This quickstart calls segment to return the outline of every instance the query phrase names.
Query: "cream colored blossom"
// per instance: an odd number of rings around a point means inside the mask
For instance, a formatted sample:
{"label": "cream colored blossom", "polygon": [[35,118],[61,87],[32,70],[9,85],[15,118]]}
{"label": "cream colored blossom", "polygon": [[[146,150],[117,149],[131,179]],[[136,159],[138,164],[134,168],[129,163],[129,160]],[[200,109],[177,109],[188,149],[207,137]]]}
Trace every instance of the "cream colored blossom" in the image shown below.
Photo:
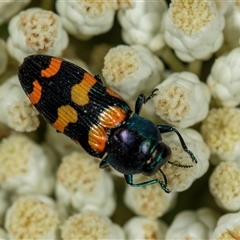
{"label": "cream colored blossom", "polygon": [[239,211],[240,209],[240,166],[239,162],[221,162],[220,164],[216,166],[209,179],[209,187],[210,191],[214,198],[217,204],[222,208],[228,211]]}
{"label": "cream colored blossom", "polygon": [[199,79],[195,74],[188,72],[183,72],[179,73],[174,73],[167,77],[168,78],[154,88],[158,89],[153,99],[156,110],[156,114],[171,125],[174,125],[178,127],[185,128],[193,125],[203,120],[207,116],[209,107],[210,97],[210,92],[207,86],[202,82]]}
{"label": "cream colored blossom", "polygon": [[5,22],[11,17],[14,15],[30,3],[30,0],[13,1],[11,0],[3,0],[5,1],[0,1],[0,25]]}
{"label": "cream colored blossom", "polygon": [[[177,167],[171,164],[167,163],[162,166],[162,170],[166,176],[168,181],[168,188],[172,191],[176,191],[178,192],[183,191],[189,188],[195,179],[199,178],[208,171],[209,163],[210,151],[208,147],[203,140],[202,136],[196,131],[192,129],[178,129],[184,140],[188,148],[194,155],[197,160],[197,163],[193,162],[190,156],[184,151],[178,138],[175,133],[166,133],[162,134],[163,142],[167,144],[170,148],[172,152],[171,156],[170,161],[177,164],[181,164],[187,166],[192,166],[188,168]],[[162,179],[161,173],[156,173],[157,177]]]}
{"label": "cream colored blossom", "polygon": [[209,111],[208,117],[203,121],[201,128],[201,132],[204,139],[211,151],[212,156],[211,161],[216,164],[221,161],[239,161],[240,153],[240,110],[237,108],[220,108],[216,109],[214,108]]}
{"label": "cream colored blossom", "polygon": [[[145,187],[141,187],[137,188],[127,185],[124,195],[124,202],[126,206],[132,210],[135,214],[153,219],[155,219],[162,216],[172,208],[175,206],[176,201],[177,193],[170,193],[168,194],[163,191],[159,184],[153,184]],[[143,182],[149,180],[147,178],[137,174],[134,178],[134,182]]]}
{"label": "cream colored blossom", "polygon": [[213,240],[227,240],[225,239],[232,240],[238,240],[240,236],[240,223],[239,225],[240,219],[240,212],[236,212],[238,213],[229,213],[225,214],[220,217],[214,230],[212,234],[210,239]]}
{"label": "cream colored blossom", "polygon": [[[0,54],[1,52],[0,57],[0,76],[5,71],[7,67],[8,59],[7,51],[5,41],[2,39],[0,39]],[[1,6],[1,2],[0,4]]]}
{"label": "cream colored blossom", "polygon": [[126,234],[127,239],[154,239],[164,239],[164,238],[167,228],[166,224],[163,221],[159,220],[153,220],[148,218],[142,217],[133,217],[125,223],[123,228]]}
{"label": "cream colored blossom", "polygon": [[183,239],[193,240],[198,239],[213,239],[211,238],[210,237],[212,232],[215,227],[218,218],[218,214],[212,210],[207,208],[202,208],[196,211],[191,211],[189,210],[183,211],[177,214],[168,229],[164,240]]}
{"label": "cream colored blossom", "polygon": [[72,152],[71,154],[65,156],[62,161],[58,169],[57,174],[56,190],[55,190],[57,199],[59,203],[69,208],[69,206],[78,211],[82,211],[86,209],[94,210],[108,216],[112,215],[115,208],[115,199],[113,193],[113,182],[110,176],[105,172],[99,168],[99,163],[91,156],[85,153]]}
{"label": "cream colored blossom", "polygon": [[9,29],[9,37],[7,43],[8,50],[12,57],[16,58],[21,63],[25,57],[31,54],[45,54],[57,56],[61,55],[63,50],[67,47],[68,43],[68,36],[66,32],[62,26],[61,19],[54,13],[50,11],[43,10],[39,8],[31,8],[23,11],[18,15],[12,18],[9,24],[8,31]]}
{"label": "cream colored blossom", "polygon": [[37,129],[39,125],[38,112],[33,106],[22,89],[17,76],[13,76],[2,84],[0,87],[0,121],[16,131],[22,131],[20,132],[27,131],[25,132],[33,131]]}
{"label": "cream colored blossom", "polygon": [[170,7],[166,15],[164,20],[165,24],[165,39],[167,44],[174,50],[176,54],[180,59],[184,61],[189,62],[199,59],[204,60],[209,58],[216,51],[221,47],[223,40],[223,35],[222,31],[224,27],[224,17],[217,9],[214,2],[210,0],[203,1],[195,0],[191,1],[179,0],[172,0]]}
{"label": "cream colored blossom", "polygon": [[[228,107],[234,107],[240,104],[240,51],[240,47],[233,49],[233,50],[227,54],[216,59],[212,67],[211,72],[207,79],[207,83],[212,94],[217,103],[221,106]],[[239,20],[240,18],[240,11],[239,13]],[[239,31],[240,34],[240,28]]]}
{"label": "cream colored blossom", "polygon": [[164,36],[163,37],[164,30],[162,18],[167,9],[166,2],[164,1],[158,0],[156,1],[151,1],[151,4],[147,1],[132,1],[132,7],[121,9],[118,12],[118,19],[122,27],[122,37],[125,42],[130,45],[133,44],[138,44],[146,46],[150,51],[156,52],[162,49],[165,45]]}
{"label": "cream colored blossom", "polygon": [[60,222],[57,209],[53,200],[45,196],[31,195],[23,196],[15,200],[12,205],[7,211],[5,223],[5,227],[8,232],[10,239],[58,239],[58,226]]}
{"label": "cream colored blossom", "polygon": [[37,192],[37,193],[50,194],[53,192],[54,179],[53,168],[52,170],[53,162],[53,158],[49,159],[41,147],[35,143],[25,136],[20,134],[13,134],[8,137],[3,139],[0,143],[0,186],[5,190],[14,192],[14,194],[23,194]]}
{"label": "cream colored blossom", "polygon": [[56,3],[56,8],[58,12],[61,17],[63,24],[66,30],[77,38],[82,40],[86,40],[94,36],[107,32],[112,27],[114,19],[115,12],[118,7],[117,0],[108,1],[104,1],[82,0],[62,1],[58,0]]}
{"label": "cream colored blossom", "polygon": [[120,45],[116,47],[111,49],[105,57],[104,62],[104,67],[102,71],[106,84],[115,91],[119,93],[125,100],[136,99],[140,93],[144,94],[149,95],[155,86],[161,81],[161,77],[164,67],[162,62],[155,56],[145,47],[140,45],[124,46],[126,45]]}
{"label": "cream colored blossom", "polygon": [[108,218],[91,211],[84,211],[84,212],[70,216],[63,224],[61,227],[61,236],[63,240],[76,239],[125,239],[124,236],[123,230],[117,225],[111,222],[112,221]]}

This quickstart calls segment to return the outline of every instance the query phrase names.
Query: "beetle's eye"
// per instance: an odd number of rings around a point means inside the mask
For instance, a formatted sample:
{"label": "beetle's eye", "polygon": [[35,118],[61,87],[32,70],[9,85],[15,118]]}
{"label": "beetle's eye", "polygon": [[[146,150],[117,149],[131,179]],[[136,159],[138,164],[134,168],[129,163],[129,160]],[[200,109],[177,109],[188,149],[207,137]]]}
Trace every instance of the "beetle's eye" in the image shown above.
{"label": "beetle's eye", "polygon": [[168,161],[171,156],[171,150],[168,145],[167,145],[162,142],[160,142],[157,146],[156,148],[149,159],[147,160],[142,168],[142,173],[145,175],[149,176],[155,174],[161,167],[164,164]]}
{"label": "beetle's eye", "polygon": [[164,149],[161,156],[162,156],[162,157],[165,161],[166,162],[170,159],[172,152],[169,146],[163,143],[162,144],[164,145]]}

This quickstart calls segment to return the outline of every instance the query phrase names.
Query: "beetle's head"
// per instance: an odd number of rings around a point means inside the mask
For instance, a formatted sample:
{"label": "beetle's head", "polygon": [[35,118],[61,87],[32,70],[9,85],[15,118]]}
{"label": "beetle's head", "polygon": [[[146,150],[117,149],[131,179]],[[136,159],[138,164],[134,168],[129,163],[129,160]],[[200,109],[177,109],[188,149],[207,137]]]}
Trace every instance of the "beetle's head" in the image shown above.
{"label": "beetle's head", "polygon": [[170,159],[171,155],[171,150],[169,146],[162,142],[159,142],[156,146],[152,153],[150,157],[142,167],[142,169],[141,173],[147,176],[150,176],[156,173],[161,167],[164,164]]}

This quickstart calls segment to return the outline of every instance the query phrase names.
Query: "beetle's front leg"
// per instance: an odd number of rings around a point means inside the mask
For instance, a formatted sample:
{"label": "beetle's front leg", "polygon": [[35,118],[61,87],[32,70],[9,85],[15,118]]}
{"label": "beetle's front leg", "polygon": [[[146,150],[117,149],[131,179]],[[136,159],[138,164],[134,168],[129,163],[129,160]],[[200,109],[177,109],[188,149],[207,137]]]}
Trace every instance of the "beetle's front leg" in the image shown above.
{"label": "beetle's front leg", "polygon": [[133,187],[142,187],[150,185],[157,183],[161,186],[161,187],[166,193],[170,193],[171,191],[167,188],[166,184],[164,184],[161,180],[157,179],[150,180],[145,182],[139,183],[133,183],[133,176],[131,175],[124,175],[126,182]]}
{"label": "beetle's front leg", "polygon": [[135,113],[139,115],[142,107],[144,103],[145,104],[146,103],[155,96],[155,92],[159,89],[154,89],[150,95],[149,95],[146,99],[144,94],[140,94],[137,99],[135,105]]}
{"label": "beetle's front leg", "polygon": [[187,152],[190,156],[193,162],[197,163],[197,160],[194,155],[187,147],[184,141],[184,140],[181,135],[178,131],[177,129],[167,125],[159,125],[157,126],[160,132],[160,133],[175,132],[177,135],[180,141],[181,145],[185,152]]}

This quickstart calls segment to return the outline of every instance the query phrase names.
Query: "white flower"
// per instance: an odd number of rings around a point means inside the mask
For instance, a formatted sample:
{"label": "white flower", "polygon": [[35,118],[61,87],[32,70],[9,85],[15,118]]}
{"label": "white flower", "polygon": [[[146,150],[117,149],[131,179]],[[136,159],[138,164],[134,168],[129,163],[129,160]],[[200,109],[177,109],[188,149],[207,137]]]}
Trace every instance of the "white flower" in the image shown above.
{"label": "white flower", "polygon": [[173,48],[176,54],[180,59],[184,61],[189,62],[199,59],[203,60],[207,59],[216,51],[221,47],[223,40],[223,35],[222,31],[224,27],[224,17],[217,9],[214,2],[209,0],[203,1],[195,0],[191,1],[179,0],[172,0],[168,12],[165,16],[164,23],[165,21],[165,39],[168,45]]}
{"label": "white flower", "polygon": [[[184,168],[172,165],[167,163],[162,166],[162,170],[166,176],[168,181],[168,188],[172,191],[176,191],[178,192],[183,191],[189,188],[194,180],[201,177],[208,169],[209,165],[210,150],[203,140],[202,136],[196,131],[192,129],[178,129],[184,140],[188,148],[194,155],[197,160],[197,163],[194,163],[190,156],[183,149],[179,140],[178,136],[174,133],[166,133],[162,134],[163,142],[167,144],[171,148],[172,154],[170,160],[171,162],[188,166],[193,166],[189,168]],[[157,172],[157,176],[162,178],[161,174]]]}
{"label": "white flower", "polygon": [[166,224],[163,221],[159,220],[153,220],[148,218],[142,217],[133,217],[125,223],[123,228],[126,234],[127,239],[144,239],[148,240],[153,239],[164,239],[164,238],[167,228]]}
{"label": "white flower", "polygon": [[156,114],[160,116],[164,120],[169,123],[178,127],[185,128],[193,125],[203,120],[207,116],[209,108],[210,96],[210,92],[207,86],[202,82],[199,79],[195,74],[188,72],[182,72],[180,73],[174,73],[167,77],[168,78],[154,88],[158,89],[153,99],[156,110]]}
{"label": "white flower", "polygon": [[5,22],[11,17],[16,14],[16,13],[22,9],[31,2],[30,1],[30,0],[13,1],[11,0],[3,0],[5,1],[0,1],[0,25]]}
{"label": "white flower", "polygon": [[[0,76],[5,71],[7,67],[8,59],[7,51],[5,41],[2,39],[0,39],[0,54],[1,52],[0,57]],[[1,1],[0,4],[1,6]]]}
{"label": "white flower", "polygon": [[229,53],[216,59],[212,67],[210,75],[208,76],[207,83],[213,96],[219,105],[226,107],[234,107],[240,104],[240,48],[235,48]]}
{"label": "white flower", "polygon": [[31,54],[42,53],[57,56],[61,55],[63,50],[67,47],[68,43],[68,36],[66,32],[62,26],[61,20],[58,15],[50,11],[43,10],[39,8],[32,8],[22,12],[18,15],[12,18],[9,24],[8,30],[10,35],[7,41],[8,50],[12,57],[17,59],[21,63],[25,57]]}
{"label": "white flower", "polygon": [[120,239],[124,240],[125,239],[123,230],[117,225],[111,222],[110,218],[105,217],[98,214],[92,211],[84,211],[84,212],[77,214],[73,215],[66,220],[61,227],[61,236],[63,240],[76,239]]}
{"label": "white flower", "polygon": [[240,6],[239,1],[230,1],[228,4],[230,5],[230,9],[227,12],[225,16],[225,27],[223,32],[224,34],[224,39],[228,47],[231,49],[239,46],[240,32]]}
{"label": "white flower", "polygon": [[99,168],[99,163],[95,161],[93,157],[85,153],[73,152],[63,158],[62,162],[57,172],[56,192],[56,196],[59,203],[65,205],[63,206],[71,207],[78,211],[83,211],[84,209],[88,209],[100,212],[100,213],[108,216],[112,215],[115,208],[115,199],[113,193],[113,181],[109,175],[105,172]]}
{"label": "white flower", "polygon": [[202,208],[198,210],[194,212],[195,211],[183,211],[176,215],[173,221],[169,227],[166,234],[165,239],[165,240],[180,239],[209,239],[210,235],[216,224],[218,218],[218,214],[216,214],[213,210],[206,208]]}
{"label": "white flower", "polygon": [[36,192],[46,194],[51,194],[53,191],[54,180],[53,168],[52,170],[53,163],[53,159],[48,158],[42,148],[33,142],[25,136],[20,134],[15,134],[3,139],[0,143],[0,186],[5,190],[14,192],[14,194],[20,194],[31,193]]}
{"label": "white flower", "polygon": [[[153,184],[145,187],[141,187],[137,188],[127,185],[124,195],[124,202],[126,206],[132,210],[135,214],[148,217],[148,218],[155,219],[162,216],[174,207],[176,202],[177,193],[173,193],[173,192],[168,194],[163,191],[159,184]],[[134,178],[134,182],[143,182],[149,180],[147,178],[137,174]]]}
{"label": "white flower", "polygon": [[208,117],[203,121],[201,128],[201,132],[204,139],[206,143],[209,147],[212,155],[210,159],[212,163],[216,164],[222,161],[239,161],[240,155],[240,110],[237,108],[220,108],[216,109],[214,108],[209,111]]}
{"label": "white flower", "polygon": [[210,239],[213,240],[220,240],[233,239],[238,240],[240,236],[239,231],[240,233],[240,212],[236,212],[238,213],[229,213],[222,215],[219,219]]}
{"label": "white flower", "polygon": [[215,199],[216,203],[222,208],[228,211],[239,211],[240,209],[240,166],[239,162],[221,162],[214,170],[211,175],[209,179],[209,188],[211,193]]}
{"label": "white flower", "polygon": [[101,34],[106,32],[112,27],[114,19],[115,12],[118,7],[117,0],[107,1],[93,1],[85,0],[77,1],[79,0],[66,1],[62,1],[58,0],[56,3],[56,8],[62,20],[64,26],[70,34],[74,35],[77,39],[87,40],[93,36]]}
{"label": "white flower", "polygon": [[140,93],[148,95],[152,92],[153,88],[161,81],[161,77],[164,67],[162,62],[145,47],[140,45],[127,46],[123,45],[120,45],[116,47],[111,49],[105,57],[104,62],[104,67],[102,73],[105,79],[106,84],[115,91],[117,91],[125,100],[136,99]]}
{"label": "white flower", "polygon": [[15,75],[3,83],[0,87],[0,121],[4,123],[11,128],[17,131],[33,131],[37,129],[39,125],[39,120],[37,116],[39,113],[33,106],[22,89],[17,76]]}
{"label": "white flower", "polygon": [[5,223],[5,227],[8,232],[10,239],[58,239],[58,226],[60,222],[57,209],[53,200],[45,196],[32,195],[28,195],[16,199],[12,205],[8,210],[6,216]]}
{"label": "white flower", "polygon": [[122,27],[122,37],[125,42],[130,45],[133,44],[138,44],[145,45],[150,51],[156,52],[163,48],[165,45],[163,34],[163,30],[164,32],[162,17],[163,19],[163,13],[167,11],[166,1],[157,0],[150,3],[147,1],[133,1],[131,2],[133,6],[130,8],[120,9],[118,12],[118,19]]}

